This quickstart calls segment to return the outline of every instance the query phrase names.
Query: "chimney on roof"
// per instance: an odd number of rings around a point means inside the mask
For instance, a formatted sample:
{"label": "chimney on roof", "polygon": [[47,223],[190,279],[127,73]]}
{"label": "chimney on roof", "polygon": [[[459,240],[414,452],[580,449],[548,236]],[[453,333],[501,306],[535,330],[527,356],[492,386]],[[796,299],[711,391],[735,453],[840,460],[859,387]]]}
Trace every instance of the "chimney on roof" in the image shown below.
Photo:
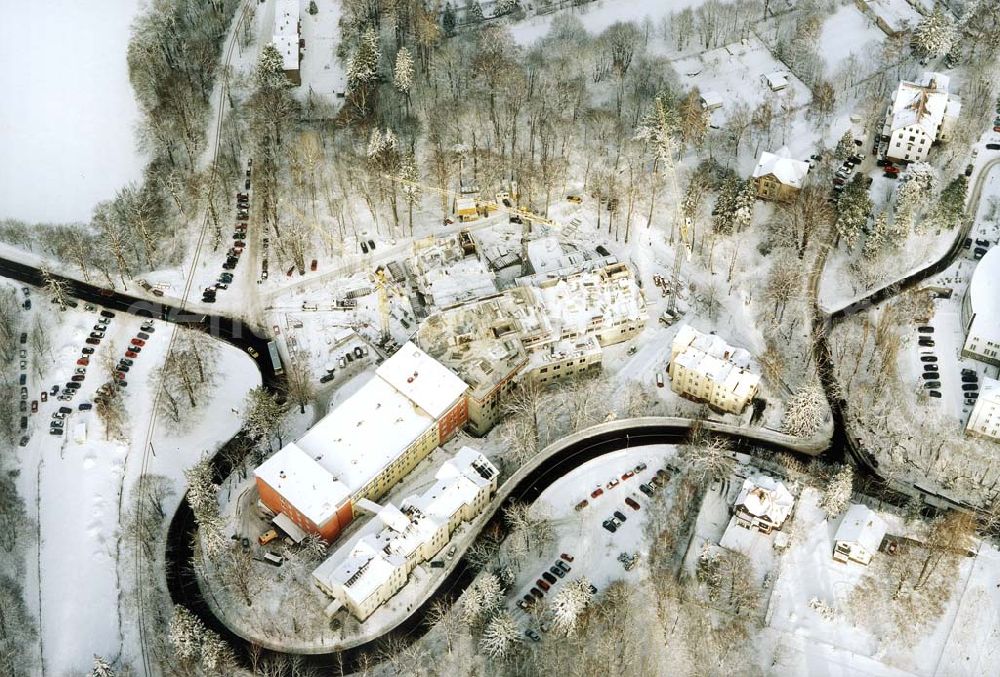
{"label": "chimney on roof", "polygon": [[279,477],[283,479],[286,478],[286,475],[284,471],[282,470],[280,471],[279,472]]}

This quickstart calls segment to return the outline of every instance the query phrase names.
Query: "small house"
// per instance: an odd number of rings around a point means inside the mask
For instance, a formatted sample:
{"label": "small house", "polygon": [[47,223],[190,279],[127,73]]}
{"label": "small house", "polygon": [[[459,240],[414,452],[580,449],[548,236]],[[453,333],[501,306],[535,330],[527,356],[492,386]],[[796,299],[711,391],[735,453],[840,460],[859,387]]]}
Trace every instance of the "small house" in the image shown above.
{"label": "small house", "polygon": [[478,208],[477,202],[474,198],[466,197],[461,197],[456,200],[455,212],[460,222],[464,222],[476,220],[480,216],[480,212]]}
{"label": "small house", "polygon": [[789,83],[787,73],[779,71],[763,74],[762,78],[771,91],[776,92],[786,89]]}
{"label": "small house", "polygon": [[875,552],[879,549],[886,532],[886,524],[876,513],[866,506],[859,504],[852,504],[843,518],[835,536],[835,544],[833,555],[834,561],[843,562],[854,561],[864,565],[869,564]]}
{"label": "small house", "polygon": [[746,478],[733,507],[734,517],[737,525],[749,529],[755,529],[766,535],[775,530],[779,530],[790,515],[794,503],[794,499],[783,483],[769,476],[763,475],[751,478]]}
{"label": "small house", "polygon": [[702,93],[700,99],[701,107],[707,112],[713,111],[722,107],[724,102],[722,96],[717,92],[709,90]]}
{"label": "small house", "polygon": [[771,201],[788,202],[793,201],[802,188],[809,169],[809,163],[790,158],[787,148],[783,148],[776,153],[763,152],[752,176],[756,184],[758,198]]}

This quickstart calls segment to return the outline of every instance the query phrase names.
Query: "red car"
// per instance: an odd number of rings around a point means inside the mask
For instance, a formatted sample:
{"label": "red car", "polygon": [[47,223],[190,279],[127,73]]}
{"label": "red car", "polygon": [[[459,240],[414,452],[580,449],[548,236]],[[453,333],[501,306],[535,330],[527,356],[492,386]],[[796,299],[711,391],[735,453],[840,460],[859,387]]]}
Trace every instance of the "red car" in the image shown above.
{"label": "red car", "polygon": [[125,357],[126,357],[130,359],[134,359],[134,358],[138,357],[138,354],[130,350],[125,352]]}
{"label": "red car", "polygon": [[634,471],[629,470],[621,476],[622,481],[623,480],[627,480],[634,476]]}
{"label": "red car", "polygon": [[1000,126],[994,126],[993,129],[994,132],[1000,132]]}
{"label": "red car", "polygon": [[560,557],[564,560],[568,562],[570,562],[574,561],[574,557],[571,555],[567,553],[561,553]]}
{"label": "red car", "polygon": [[596,498],[603,494],[604,492],[602,488],[598,487],[598,488],[594,490],[591,494],[591,498]]}
{"label": "red car", "polygon": [[541,579],[536,579],[536,586],[542,590],[546,592],[550,589],[550,585],[545,581]]}
{"label": "red car", "polygon": [[884,169],[884,173],[896,174],[900,173],[899,172],[899,168],[894,166],[889,166],[888,164]]}
{"label": "red car", "polygon": [[636,511],[640,510],[640,505],[630,497],[626,497],[625,502],[629,507]]}
{"label": "red car", "polygon": [[145,345],[145,343],[142,339],[134,338],[130,341],[131,345],[141,347]]}
{"label": "red car", "polygon": [[76,364],[79,365],[84,366],[88,366],[89,364],[89,359],[85,357],[82,357],[77,360]]}
{"label": "red car", "polygon": [[87,344],[92,345],[100,345],[100,341],[99,339],[91,338],[88,337],[85,341]]}
{"label": "red car", "polygon": [[311,260],[310,269],[312,271],[316,271],[318,266],[318,263],[316,259]]}
{"label": "red car", "polygon": [[71,381],[74,382],[81,382],[85,380],[85,375],[76,374],[71,377]]}

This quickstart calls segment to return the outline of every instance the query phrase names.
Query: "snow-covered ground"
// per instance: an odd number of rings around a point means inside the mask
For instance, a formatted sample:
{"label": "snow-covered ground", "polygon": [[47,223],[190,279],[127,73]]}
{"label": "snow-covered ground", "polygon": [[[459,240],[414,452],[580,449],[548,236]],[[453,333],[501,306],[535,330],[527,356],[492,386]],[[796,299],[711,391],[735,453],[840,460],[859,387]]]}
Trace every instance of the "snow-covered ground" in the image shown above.
{"label": "snow-covered ground", "polygon": [[67,222],[88,220],[95,203],[111,198],[124,183],[140,179],[144,160],[136,145],[136,127],[140,114],[128,79],[126,52],[131,22],[144,3],[139,0],[108,0],[97,3],[80,3],[67,0],[51,2],[3,3],[4,20],[0,24],[0,90],[6,92],[0,111],[0,216],[32,221]]}
{"label": "snow-covered ground", "polygon": [[[95,351],[78,395],[67,403],[50,396],[29,419],[30,443],[19,451],[20,466],[19,491],[25,498],[29,513],[38,523],[39,542],[37,551],[28,551],[26,597],[38,618],[47,674],[67,674],[89,669],[95,654],[134,662],[139,652],[134,609],[122,605],[134,583],[124,544],[119,548],[125,518],[134,500],[131,489],[141,472],[166,477],[174,492],[163,502],[165,513],[171,516],[186,487],[182,471],[234,434],[242,422],[237,412],[248,389],[260,383],[258,374],[242,351],[221,343],[216,359],[219,376],[210,394],[181,429],[164,424],[162,419],[147,440],[153,390],[150,377],[162,363],[174,326],[158,321],[128,375],[128,387],[122,391],[128,413],[127,442],[107,440],[95,411],[78,411],[80,403],[91,402],[95,389],[104,381],[102,361],[121,357],[129,340],[139,331],[141,319],[119,312],[111,321],[106,337]],[[69,381],[85,339],[100,315],[81,306],[59,314],[37,294],[35,312],[41,314],[52,349],[42,360],[41,375],[31,379],[30,399],[37,400],[41,390]],[[64,435],[49,435],[49,421],[60,406],[71,406],[74,412],[66,417]]]}
{"label": "snow-covered ground", "polygon": [[862,57],[869,48],[879,45],[885,38],[885,34],[851,2],[843,6],[834,13],[824,22],[819,41],[817,50],[826,63],[826,73],[829,78],[846,60],[852,56]]}
{"label": "snow-covered ground", "polygon": [[[543,492],[533,505],[532,510],[537,516],[548,518],[554,526],[555,538],[540,551],[532,549],[522,562],[515,582],[508,592],[511,612],[524,628],[534,625],[530,614],[517,607],[515,603],[537,586],[536,581],[565,553],[572,557],[571,572],[554,584],[545,594],[546,599],[556,595],[566,581],[584,576],[600,590],[615,580],[639,581],[648,574],[642,564],[647,548],[643,541],[643,527],[649,498],[639,491],[639,485],[646,482],[675,455],[675,447],[664,445],[638,447],[606,454],[583,465],[556,481]],[[601,526],[616,511],[626,516],[626,520],[613,534]],[[639,555],[639,565],[627,572],[617,558],[623,552]],[[623,474],[634,470],[642,462],[648,467],[628,479],[621,479]],[[631,498],[641,506],[637,512],[625,504],[625,497]],[[573,507],[585,498],[589,504],[578,512]],[[591,493],[599,486],[604,493],[593,499]],[[608,489],[608,483],[613,480],[618,481],[616,486]],[[658,491],[670,491],[670,484]]]}

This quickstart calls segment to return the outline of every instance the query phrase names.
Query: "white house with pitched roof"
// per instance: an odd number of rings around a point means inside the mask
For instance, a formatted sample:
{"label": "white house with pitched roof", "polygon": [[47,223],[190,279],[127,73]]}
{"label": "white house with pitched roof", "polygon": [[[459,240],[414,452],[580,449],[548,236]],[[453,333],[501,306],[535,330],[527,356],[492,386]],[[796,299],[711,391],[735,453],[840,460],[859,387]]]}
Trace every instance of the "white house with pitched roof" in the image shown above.
{"label": "white house with pitched roof", "polygon": [[872,510],[862,504],[852,504],[845,514],[836,532],[833,559],[840,562],[854,561],[865,565],[869,564],[873,556],[877,552],[886,533],[886,523]]}
{"label": "white house with pitched roof", "polygon": [[765,475],[746,478],[733,507],[734,518],[737,526],[749,529],[755,529],[766,534],[774,530],[779,530],[790,515],[794,504],[794,498],[782,482]]}
{"label": "white house with pitched roof", "polygon": [[886,155],[889,159],[911,162],[920,162],[926,160],[931,147],[937,141],[946,140],[951,129],[960,112],[961,104],[958,98],[949,94],[949,79],[946,75],[926,71],[918,81],[901,81],[892,102],[888,108],[882,134],[889,137]]}

